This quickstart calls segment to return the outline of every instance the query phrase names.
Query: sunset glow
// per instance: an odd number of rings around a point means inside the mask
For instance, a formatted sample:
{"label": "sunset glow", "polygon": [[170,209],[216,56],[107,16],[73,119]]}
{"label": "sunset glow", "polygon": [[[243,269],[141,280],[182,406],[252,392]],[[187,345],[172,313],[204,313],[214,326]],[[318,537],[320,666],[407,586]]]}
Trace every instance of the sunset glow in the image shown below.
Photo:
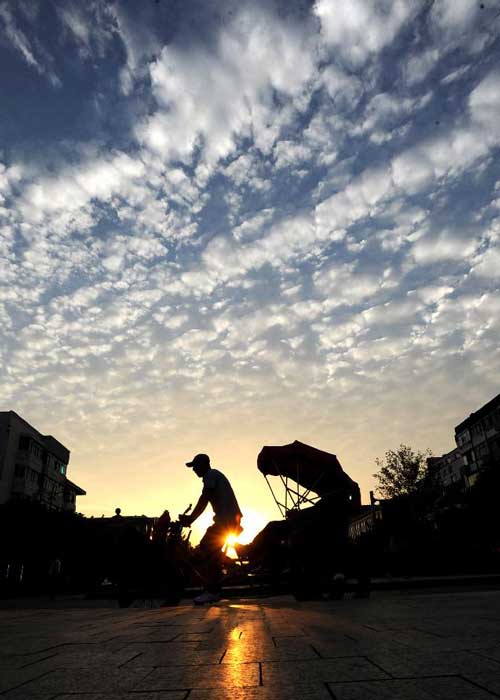
{"label": "sunset glow", "polygon": [[[228,556],[236,556],[234,549],[234,544],[239,543],[246,544],[252,541],[255,536],[266,524],[270,518],[266,513],[247,508],[243,508],[243,516],[241,524],[243,528],[243,532],[239,535],[230,534],[226,542],[228,545]],[[194,543],[198,542],[205,531],[213,522],[213,514],[210,508],[208,508],[193,525],[193,534],[192,539]],[[270,514],[271,518],[276,519],[279,514],[273,514],[270,509]]]}

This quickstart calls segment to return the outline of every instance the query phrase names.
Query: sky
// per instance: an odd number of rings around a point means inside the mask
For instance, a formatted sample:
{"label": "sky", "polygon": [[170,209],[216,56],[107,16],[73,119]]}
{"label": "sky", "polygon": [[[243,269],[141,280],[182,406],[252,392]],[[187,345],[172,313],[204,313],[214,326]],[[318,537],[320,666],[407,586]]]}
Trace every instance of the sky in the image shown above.
{"label": "sky", "polygon": [[201,484],[183,462],[204,451],[231,480],[250,529],[280,515],[255,464],[260,447],[300,440],[336,454],[346,471],[359,482],[366,502],[377,458],[402,443],[439,454],[454,448],[453,427],[499,391],[500,329],[500,8],[496,0],[282,0],[87,0],[0,0],[0,408],[16,411],[42,432],[53,434],[72,451],[68,477],[87,490],[77,509],[88,515],[110,515],[118,505],[125,514],[178,513],[197,499]]}

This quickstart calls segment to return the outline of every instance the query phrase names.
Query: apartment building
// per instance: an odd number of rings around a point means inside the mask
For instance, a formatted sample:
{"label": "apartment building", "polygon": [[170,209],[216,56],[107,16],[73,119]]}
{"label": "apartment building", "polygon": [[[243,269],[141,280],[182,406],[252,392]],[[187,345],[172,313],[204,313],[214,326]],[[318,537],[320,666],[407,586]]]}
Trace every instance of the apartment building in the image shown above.
{"label": "apartment building", "polygon": [[455,427],[455,439],[458,449],[464,460],[464,472],[467,485],[471,486],[475,483],[478,474],[487,464],[500,461],[500,393],[497,396],[476,411]]}
{"label": "apartment building", "polygon": [[67,478],[67,472],[70,456],[69,450],[51,435],[43,435],[14,411],[0,412],[0,504],[12,500],[28,500],[40,502],[50,509],[76,511],[76,497],[87,493]]}
{"label": "apartment building", "polygon": [[434,483],[446,489],[451,487],[462,488],[466,486],[465,475],[465,460],[458,447],[439,457],[431,457],[427,459],[427,466],[429,475]]}

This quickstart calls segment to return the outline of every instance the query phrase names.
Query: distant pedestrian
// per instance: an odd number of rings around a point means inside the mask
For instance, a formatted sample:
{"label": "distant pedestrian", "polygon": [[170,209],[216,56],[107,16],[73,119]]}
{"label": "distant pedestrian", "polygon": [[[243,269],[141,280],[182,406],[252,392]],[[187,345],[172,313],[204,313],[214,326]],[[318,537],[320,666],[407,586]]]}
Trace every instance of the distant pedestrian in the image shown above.
{"label": "distant pedestrian", "polygon": [[212,506],[214,513],[214,524],[209,527],[199,544],[198,550],[204,569],[206,590],[194,599],[195,604],[213,603],[220,600],[221,592],[223,548],[229,534],[239,535],[242,530],[240,523],[242,515],[232,487],[227,477],[218,470],[211,468],[209,455],[204,454],[197,454],[191,462],[186,463],[187,467],[192,467],[196,475],[203,480],[203,489],[200,497],[191,515],[180,515],[179,519],[182,525],[189,526],[204,512],[208,504]]}
{"label": "distant pedestrian", "polygon": [[49,563],[48,574],[48,591],[50,600],[55,600],[56,594],[60,592],[61,581],[62,571],[62,562],[59,556],[55,556]]}

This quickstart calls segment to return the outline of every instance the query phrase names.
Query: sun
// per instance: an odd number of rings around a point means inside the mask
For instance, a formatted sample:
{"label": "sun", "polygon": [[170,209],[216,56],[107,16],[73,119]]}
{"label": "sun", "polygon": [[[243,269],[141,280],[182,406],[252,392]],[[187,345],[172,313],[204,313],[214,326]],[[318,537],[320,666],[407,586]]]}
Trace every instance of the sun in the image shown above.
{"label": "sun", "polygon": [[225,546],[233,548],[238,542],[238,536],[232,533],[227,536],[225,543]]}
{"label": "sun", "polygon": [[[227,556],[233,558],[237,557],[234,547],[236,543],[246,544],[252,541],[257,533],[267,524],[268,520],[265,514],[249,509],[244,509],[241,524],[243,528],[243,532],[237,537],[232,533],[228,533],[228,539],[226,552]],[[207,528],[213,524],[213,512],[208,508],[197,521],[193,524],[193,544],[196,545],[204,534]]]}
{"label": "sun", "polygon": [[224,545],[226,555],[232,558],[236,558],[237,556],[235,549],[235,544],[246,544],[252,541],[255,536],[265,525],[267,521],[264,515],[258,512],[251,510],[244,510],[242,521],[243,532],[239,535],[229,532]]}

